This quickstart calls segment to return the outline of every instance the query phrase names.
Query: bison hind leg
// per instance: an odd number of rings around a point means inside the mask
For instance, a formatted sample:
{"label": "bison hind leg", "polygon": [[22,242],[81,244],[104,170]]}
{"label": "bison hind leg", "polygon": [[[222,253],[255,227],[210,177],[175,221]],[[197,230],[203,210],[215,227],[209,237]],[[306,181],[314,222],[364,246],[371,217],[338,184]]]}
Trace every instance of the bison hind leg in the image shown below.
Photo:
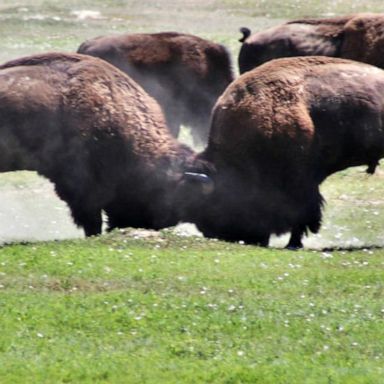
{"label": "bison hind leg", "polygon": [[260,236],[255,245],[257,245],[261,247],[268,247],[269,245],[270,237],[269,233],[268,235]]}
{"label": "bison hind leg", "polygon": [[285,248],[289,250],[297,250],[303,248],[302,238],[306,233],[307,235],[307,230],[306,226],[302,225],[303,226],[298,226],[292,229],[290,238],[288,243]]}
{"label": "bison hind leg", "polygon": [[301,220],[298,221],[298,224],[294,225],[291,231],[291,235],[288,243],[285,249],[295,250],[303,248],[302,240],[303,236],[308,234],[308,229],[313,233],[317,233],[320,229],[322,221],[322,209],[324,204],[324,200],[317,187],[313,194],[311,196],[302,216]]}
{"label": "bison hind leg", "polygon": [[372,161],[368,163],[368,168],[366,169],[366,173],[371,175],[375,173],[376,168],[379,164],[380,163],[376,160],[374,161]]}

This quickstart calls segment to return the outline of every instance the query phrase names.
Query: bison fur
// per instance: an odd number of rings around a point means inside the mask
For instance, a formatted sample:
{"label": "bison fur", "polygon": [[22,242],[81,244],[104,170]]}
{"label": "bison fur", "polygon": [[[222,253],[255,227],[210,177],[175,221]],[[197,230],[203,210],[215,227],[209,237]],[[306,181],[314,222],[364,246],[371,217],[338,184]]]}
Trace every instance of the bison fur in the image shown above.
{"label": "bison fur", "polygon": [[102,233],[102,210],[107,214],[109,228],[132,226],[157,229],[177,223],[178,219],[173,207],[173,192],[189,160],[193,158],[193,151],[177,142],[170,134],[159,106],[142,88],[121,71],[104,61],[93,57],[76,54],[48,53],[19,59],[0,65],[0,171],[33,170],[52,181],[58,196],[68,204],[75,223],[84,229],[86,236]]}
{"label": "bison fur", "polygon": [[175,137],[179,134],[181,124],[191,127],[192,136],[196,144],[206,144],[210,122],[211,111],[217,99],[234,78],[229,54],[224,46],[192,35],[173,32],[164,32],[149,34],[130,34],[106,36],[102,36],[83,42],[78,49],[78,53],[90,55],[104,59],[122,70],[136,81],[153,97],[157,100],[164,112],[168,126]]}
{"label": "bison fur", "polygon": [[384,14],[364,13],[323,19],[310,19],[296,20],[252,34],[248,28],[240,28],[244,38],[239,40],[243,42],[239,54],[238,61],[240,73],[248,71],[272,59],[285,57],[317,55],[344,58],[359,61],[384,68]]}
{"label": "bison fur", "polygon": [[[194,221],[205,235],[233,241],[243,240],[252,244],[268,245],[270,235],[291,232],[288,248],[302,248],[302,236],[308,231],[316,233],[321,225],[323,200],[318,187],[329,175],[352,166],[367,165],[372,173],[384,153],[384,71],[376,67],[352,61],[335,58],[313,56],[281,59],[274,60],[244,74],[231,84],[220,98],[214,109],[208,147],[197,157],[211,164],[211,168],[200,170],[212,178],[214,185],[213,192],[206,194],[200,193],[197,187],[186,180],[184,214],[190,221]],[[194,172],[201,172],[196,165]]]}

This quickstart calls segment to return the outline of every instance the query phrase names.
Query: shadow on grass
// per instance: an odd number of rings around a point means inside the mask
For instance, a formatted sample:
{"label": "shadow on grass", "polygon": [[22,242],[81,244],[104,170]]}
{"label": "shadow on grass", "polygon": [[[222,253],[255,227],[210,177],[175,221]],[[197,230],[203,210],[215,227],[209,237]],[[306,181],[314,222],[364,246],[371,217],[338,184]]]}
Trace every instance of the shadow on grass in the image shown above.
{"label": "shadow on grass", "polygon": [[340,251],[347,252],[364,251],[375,250],[384,250],[384,244],[382,245],[375,245],[371,244],[373,245],[350,246],[344,247],[343,246],[325,247],[321,249],[319,249],[319,251],[326,252],[336,252]]}

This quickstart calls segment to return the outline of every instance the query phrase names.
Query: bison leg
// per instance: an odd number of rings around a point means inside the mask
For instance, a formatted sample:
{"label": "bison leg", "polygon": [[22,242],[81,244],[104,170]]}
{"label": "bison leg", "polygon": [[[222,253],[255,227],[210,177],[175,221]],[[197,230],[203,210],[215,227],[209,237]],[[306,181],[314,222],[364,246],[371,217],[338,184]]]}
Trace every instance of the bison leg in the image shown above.
{"label": "bison leg", "polygon": [[377,166],[379,165],[379,162],[376,160],[374,160],[369,163],[368,162],[368,167],[366,171],[366,173],[370,174],[374,174]]}
{"label": "bison leg", "polygon": [[268,247],[270,238],[270,235],[266,235],[264,236],[260,236],[260,237],[257,242],[256,245],[263,247]]}
{"label": "bison leg", "polygon": [[74,188],[55,183],[55,188],[56,192],[60,198],[66,202],[70,209],[73,220],[77,226],[82,227],[87,237],[101,234],[102,230],[102,219],[101,208],[94,201],[92,204],[92,193],[87,194],[82,191],[78,191]]}
{"label": "bison leg", "polygon": [[307,232],[306,230],[306,226],[302,225],[302,226],[295,227],[291,232],[291,235],[288,243],[285,248],[291,250],[295,250],[303,248],[302,238],[305,233]]}
{"label": "bison leg", "polygon": [[71,212],[72,217],[76,225],[83,228],[86,237],[93,236],[101,234],[102,230],[102,218],[101,209],[94,207],[90,207],[85,200],[75,202],[66,200]]}
{"label": "bison leg", "polygon": [[72,216],[75,222],[78,226],[83,227],[84,232],[86,237],[93,236],[101,234],[102,230],[102,219],[101,210],[93,209],[94,210],[89,210],[81,208],[76,208],[70,207],[71,209]]}
{"label": "bison leg", "polygon": [[302,237],[308,233],[308,229],[313,233],[317,233],[321,227],[322,215],[322,208],[324,203],[324,199],[320,193],[318,186],[315,186],[308,198],[309,203],[305,206],[300,219],[298,220],[297,224],[292,227],[291,235],[288,243],[285,249],[295,250],[303,248]]}

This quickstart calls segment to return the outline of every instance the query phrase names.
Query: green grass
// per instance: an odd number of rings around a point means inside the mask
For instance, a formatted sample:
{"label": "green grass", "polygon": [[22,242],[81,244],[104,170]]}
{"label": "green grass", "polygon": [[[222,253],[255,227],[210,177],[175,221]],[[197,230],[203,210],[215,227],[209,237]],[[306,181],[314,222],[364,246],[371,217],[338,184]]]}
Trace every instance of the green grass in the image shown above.
{"label": "green grass", "polygon": [[0,319],[0,383],[79,383],[274,383],[382,383],[384,375],[384,304],[384,273],[383,250],[331,253],[308,251],[292,252],[223,243],[196,238],[179,238],[166,231],[151,237],[135,239],[133,234],[118,232],[96,239],[6,246],[0,250],[0,306],[2,315]]}

